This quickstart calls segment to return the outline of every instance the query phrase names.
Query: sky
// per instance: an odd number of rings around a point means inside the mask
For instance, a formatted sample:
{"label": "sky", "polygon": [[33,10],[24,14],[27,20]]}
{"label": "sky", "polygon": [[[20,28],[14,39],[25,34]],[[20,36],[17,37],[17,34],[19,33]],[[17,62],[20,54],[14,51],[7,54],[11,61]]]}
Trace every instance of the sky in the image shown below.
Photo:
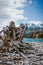
{"label": "sky", "polygon": [[38,24],[43,23],[43,0],[0,0],[0,29],[4,26],[9,25],[10,21],[14,21],[17,27],[20,23],[25,23],[23,24],[28,23],[33,23]]}

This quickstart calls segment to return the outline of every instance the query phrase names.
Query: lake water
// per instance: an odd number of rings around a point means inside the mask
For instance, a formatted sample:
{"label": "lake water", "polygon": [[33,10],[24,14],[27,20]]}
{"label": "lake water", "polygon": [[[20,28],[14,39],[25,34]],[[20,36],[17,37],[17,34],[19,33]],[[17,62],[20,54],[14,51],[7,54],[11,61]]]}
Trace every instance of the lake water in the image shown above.
{"label": "lake water", "polygon": [[35,43],[39,42],[37,43],[43,43],[43,39],[31,38],[23,38],[22,42],[27,43],[31,42],[29,43],[37,42]]}

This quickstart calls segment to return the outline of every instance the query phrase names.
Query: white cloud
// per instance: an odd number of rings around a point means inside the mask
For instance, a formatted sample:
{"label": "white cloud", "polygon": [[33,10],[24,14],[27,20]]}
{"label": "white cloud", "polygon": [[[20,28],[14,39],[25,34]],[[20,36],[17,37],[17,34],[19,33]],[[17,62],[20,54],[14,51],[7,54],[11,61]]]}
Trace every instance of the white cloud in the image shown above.
{"label": "white cloud", "polygon": [[[27,5],[25,4],[27,0],[0,0],[0,22],[2,23],[0,25],[3,25],[3,26],[9,23],[7,21],[14,20],[15,22],[19,20],[27,20],[27,17],[24,16],[24,8]],[[20,9],[17,9],[20,8]],[[4,25],[3,24],[4,24]]]}
{"label": "white cloud", "polygon": [[27,3],[32,4],[32,0],[28,0],[30,1]]}

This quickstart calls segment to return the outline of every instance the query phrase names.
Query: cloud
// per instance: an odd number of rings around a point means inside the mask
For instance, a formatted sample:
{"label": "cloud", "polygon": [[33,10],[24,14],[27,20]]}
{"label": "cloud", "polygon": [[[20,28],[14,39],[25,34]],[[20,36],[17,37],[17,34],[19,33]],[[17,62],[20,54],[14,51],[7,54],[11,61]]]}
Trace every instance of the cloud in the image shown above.
{"label": "cloud", "polygon": [[32,0],[29,0],[28,4],[32,4]]}
{"label": "cloud", "polygon": [[0,11],[0,19],[6,19],[4,20],[9,19],[10,19],[10,15],[8,11],[9,11],[9,9],[4,7],[5,8],[1,8]]}
{"label": "cloud", "polygon": [[18,8],[23,8],[25,6],[26,0],[15,0],[14,4],[15,2],[15,7]]}
{"label": "cloud", "polygon": [[28,4],[31,5],[32,4],[36,5],[37,4],[36,0],[28,0]]}
{"label": "cloud", "polygon": [[12,20],[16,22],[19,20],[27,20],[28,18],[24,16],[24,8],[26,5],[26,1],[28,0],[0,0],[0,20],[1,24],[0,25],[4,25],[3,24],[5,25],[9,23],[6,21],[11,21]]}

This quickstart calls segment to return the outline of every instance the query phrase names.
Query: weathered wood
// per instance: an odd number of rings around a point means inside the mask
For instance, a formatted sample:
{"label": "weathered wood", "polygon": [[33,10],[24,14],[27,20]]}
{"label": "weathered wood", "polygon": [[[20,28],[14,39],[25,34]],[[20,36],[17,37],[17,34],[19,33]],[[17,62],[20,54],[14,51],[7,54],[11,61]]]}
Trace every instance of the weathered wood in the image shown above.
{"label": "weathered wood", "polygon": [[23,59],[23,57],[15,57],[14,60],[19,60]]}
{"label": "weathered wood", "polygon": [[27,59],[27,57],[15,47],[15,50],[22,56],[26,59]]}
{"label": "weathered wood", "polygon": [[[27,59],[27,57],[23,53],[18,50],[17,46],[14,44],[15,46],[14,47],[15,49],[20,55],[23,56],[24,58]],[[14,42],[13,42],[14,43]]]}
{"label": "weathered wood", "polygon": [[39,53],[37,54],[35,55],[37,56],[43,56],[43,53]]}

